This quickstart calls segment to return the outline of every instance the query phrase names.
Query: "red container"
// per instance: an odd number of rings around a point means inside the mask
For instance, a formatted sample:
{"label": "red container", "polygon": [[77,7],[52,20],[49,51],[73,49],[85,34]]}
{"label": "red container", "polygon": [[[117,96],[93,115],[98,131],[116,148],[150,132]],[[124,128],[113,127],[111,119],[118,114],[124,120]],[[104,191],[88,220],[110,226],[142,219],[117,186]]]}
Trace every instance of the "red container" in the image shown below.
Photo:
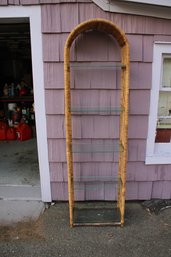
{"label": "red container", "polygon": [[8,127],[7,134],[7,140],[16,140],[17,138],[16,129],[11,127],[9,129]]}
{"label": "red container", "polygon": [[0,122],[0,140],[6,140],[7,138],[7,134],[8,126],[5,122],[1,121]]}
{"label": "red container", "polygon": [[23,140],[28,140],[32,138],[32,130],[30,126],[26,124],[22,123],[20,123],[17,128],[17,136],[18,140],[25,141]]}

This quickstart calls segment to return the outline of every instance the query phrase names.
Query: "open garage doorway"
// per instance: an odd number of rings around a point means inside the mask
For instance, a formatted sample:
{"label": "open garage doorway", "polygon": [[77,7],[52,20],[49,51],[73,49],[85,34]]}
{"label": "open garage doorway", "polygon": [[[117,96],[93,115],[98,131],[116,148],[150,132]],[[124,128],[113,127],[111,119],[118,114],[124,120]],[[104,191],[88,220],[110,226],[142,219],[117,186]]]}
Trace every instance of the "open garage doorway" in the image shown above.
{"label": "open garage doorway", "polygon": [[2,57],[0,61],[1,70],[0,73],[0,123],[1,127],[0,144],[0,198],[5,199],[16,199],[41,200],[45,202],[51,202],[50,180],[48,158],[47,141],[46,124],[44,90],[43,71],[42,50],[41,19],[40,7],[7,7],[0,11],[0,54]]}
{"label": "open garage doorway", "polygon": [[40,181],[36,134],[35,112],[34,105],[34,94],[32,74],[31,45],[29,20],[17,18],[15,19],[0,19],[0,72],[0,154],[0,198],[15,198],[20,197],[19,191],[22,189],[22,198],[32,198],[41,199],[40,186]]}

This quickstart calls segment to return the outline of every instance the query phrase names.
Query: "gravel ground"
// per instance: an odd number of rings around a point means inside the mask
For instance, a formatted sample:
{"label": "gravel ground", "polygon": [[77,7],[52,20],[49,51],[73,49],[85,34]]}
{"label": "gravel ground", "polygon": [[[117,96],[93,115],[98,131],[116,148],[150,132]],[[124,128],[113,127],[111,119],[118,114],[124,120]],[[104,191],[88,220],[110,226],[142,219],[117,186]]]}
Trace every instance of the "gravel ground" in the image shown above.
{"label": "gravel ground", "polygon": [[161,211],[158,215],[152,214],[144,210],[140,202],[128,202],[126,205],[126,220],[124,228],[116,227],[83,227],[69,228],[68,203],[57,203],[46,210],[42,216],[36,221],[32,221],[25,223],[19,223],[9,227],[0,227],[0,257],[59,257],[123,257],[171,257],[171,208]]}

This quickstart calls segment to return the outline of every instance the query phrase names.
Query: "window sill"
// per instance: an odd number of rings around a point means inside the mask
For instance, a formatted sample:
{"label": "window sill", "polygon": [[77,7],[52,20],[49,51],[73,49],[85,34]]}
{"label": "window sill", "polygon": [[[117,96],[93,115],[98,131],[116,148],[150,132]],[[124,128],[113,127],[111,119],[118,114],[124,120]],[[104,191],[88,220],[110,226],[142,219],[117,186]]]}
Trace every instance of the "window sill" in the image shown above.
{"label": "window sill", "polygon": [[164,156],[159,155],[147,156],[145,162],[146,165],[159,164],[166,164],[164,165],[169,164],[171,164],[171,153],[170,155]]}
{"label": "window sill", "polygon": [[171,142],[169,143],[155,143],[154,149],[154,153],[153,154],[147,153],[146,160],[145,159],[145,164],[171,164]]}

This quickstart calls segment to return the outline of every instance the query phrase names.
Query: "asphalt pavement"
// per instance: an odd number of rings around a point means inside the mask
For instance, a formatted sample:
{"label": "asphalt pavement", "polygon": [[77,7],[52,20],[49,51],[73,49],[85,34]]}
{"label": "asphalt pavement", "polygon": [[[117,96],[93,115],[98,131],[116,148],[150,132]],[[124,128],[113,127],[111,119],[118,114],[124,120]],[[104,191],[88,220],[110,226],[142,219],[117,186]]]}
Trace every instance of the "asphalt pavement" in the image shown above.
{"label": "asphalt pavement", "polygon": [[9,226],[0,225],[0,257],[74,257],[171,257],[171,208],[164,209],[157,214],[149,212],[143,208],[141,202],[128,202],[126,205],[126,214],[125,225],[123,228],[119,227],[81,227],[69,228],[69,222],[68,203],[56,203],[48,208],[36,221],[32,220],[25,222],[14,223]]}

